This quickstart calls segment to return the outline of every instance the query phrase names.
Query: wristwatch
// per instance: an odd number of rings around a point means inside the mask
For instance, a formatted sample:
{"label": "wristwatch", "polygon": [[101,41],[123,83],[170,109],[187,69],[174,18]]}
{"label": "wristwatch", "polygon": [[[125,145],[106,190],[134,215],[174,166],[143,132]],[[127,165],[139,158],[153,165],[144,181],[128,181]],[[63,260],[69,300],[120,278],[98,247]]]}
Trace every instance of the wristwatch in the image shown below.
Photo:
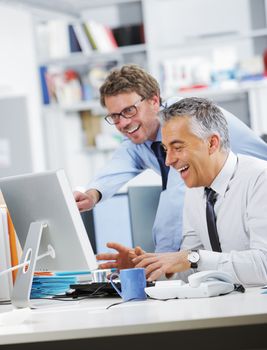
{"label": "wristwatch", "polygon": [[191,268],[196,268],[198,267],[198,263],[200,258],[200,256],[198,252],[199,251],[193,250],[189,252],[187,258],[188,260],[191,264]]}

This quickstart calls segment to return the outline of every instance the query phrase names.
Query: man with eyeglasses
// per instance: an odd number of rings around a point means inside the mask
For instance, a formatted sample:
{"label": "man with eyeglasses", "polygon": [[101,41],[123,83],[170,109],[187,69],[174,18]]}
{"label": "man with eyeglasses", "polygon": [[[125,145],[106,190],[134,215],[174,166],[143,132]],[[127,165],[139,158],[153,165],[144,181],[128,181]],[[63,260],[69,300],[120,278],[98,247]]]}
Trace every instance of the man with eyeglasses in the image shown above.
{"label": "man with eyeglasses", "polygon": [[[75,192],[74,195],[80,211],[90,210],[99,202],[111,197],[126,183],[147,169],[151,169],[161,175],[165,174],[167,180],[163,185],[153,229],[153,235],[156,252],[171,252],[179,250],[182,236],[182,217],[185,186],[180,176],[174,169],[162,166],[153,149],[155,142],[161,142],[161,130],[158,114],[161,107],[167,107],[181,98],[173,98],[162,104],[158,82],[148,73],[136,65],[126,65],[111,72],[100,89],[100,96],[101,104],[109,111],[105,119],[108,123],[113,125],[126,137],[109,162],[93,181],[89,184],[88,189],[85,193]],[[231,149],[236,153],[243,153],[267,160],[267,145],[258,137],[243,123],[229,112],[222,110],[229,125]],[[102,254],[98,255],[98,260],[115,260],[99,266],[103,268],[117,267],[124,268],[132,266],[131,261],[128,257],[130,250],[117,243],[108,243],[108,247],[116,249],[119,254]],[[142,250],[138,248],[135,253],[139,254]]]}

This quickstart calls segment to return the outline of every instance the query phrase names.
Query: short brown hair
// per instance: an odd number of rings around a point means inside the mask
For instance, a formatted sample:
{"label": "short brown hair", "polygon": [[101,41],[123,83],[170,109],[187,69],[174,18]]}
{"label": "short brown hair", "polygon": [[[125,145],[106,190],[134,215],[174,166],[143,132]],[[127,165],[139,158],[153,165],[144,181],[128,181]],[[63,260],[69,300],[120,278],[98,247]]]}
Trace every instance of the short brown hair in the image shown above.
{"label": "short brown hair", "polygon": [[117,95],[121,93],[128,93],[135,92],[142,97],[147,99],[151,98],[156,95],[160,97],[160,90],[158,82],[148,73],[143,69],[137,65],[131,64],[127,64],[129,65],[124,65],[120,68],[113,69],[110,73],[105,80],[103,84],[100,88],[100,99],[101,105],[105,107],[105,97],[109,96],[113,96]]}

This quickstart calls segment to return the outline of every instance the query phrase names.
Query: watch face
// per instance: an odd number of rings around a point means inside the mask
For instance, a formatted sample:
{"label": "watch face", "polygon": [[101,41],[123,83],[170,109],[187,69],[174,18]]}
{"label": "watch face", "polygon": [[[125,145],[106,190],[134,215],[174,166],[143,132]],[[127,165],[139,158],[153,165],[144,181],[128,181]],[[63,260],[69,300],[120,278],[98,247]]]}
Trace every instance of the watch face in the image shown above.
{"label": "watch face", "polygon": [[194,252],[191,252],[188,256],[188,260],[193,263],[195,263],[199,261],[199,255],[198,253],[193,251]]}

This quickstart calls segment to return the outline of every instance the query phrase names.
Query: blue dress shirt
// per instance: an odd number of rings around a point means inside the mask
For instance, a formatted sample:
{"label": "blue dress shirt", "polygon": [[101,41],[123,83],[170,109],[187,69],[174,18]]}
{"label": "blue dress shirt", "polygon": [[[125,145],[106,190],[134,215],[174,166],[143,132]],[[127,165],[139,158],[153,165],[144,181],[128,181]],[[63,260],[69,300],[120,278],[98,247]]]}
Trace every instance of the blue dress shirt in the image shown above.
{"label": "blue dress shirt", "polygon": [[[151,169],[160,175],[160,168],[157,160],[151,148],[152,141],[147,141],[142,144],[134,144],[129,139],[125,139],[108,163],[91,183],[86,187],[97,189],[102,195],[101,201],[110,197],[116,193],[123,185],[146,169]],[[182,220],[185,185],[178,172],[171,167],[168,176],[167,188],[161,194],[152,232],[155,245],[155,252],[169,252],[179,250],[181,244],[182,234]],[[228,123],[231,149],[235,153],[246,154],[267,160],[267,144],[263,141],[248,127],[240,120],[232,114],[227,111],[222,109]],[[167,107],[181,99],[180,97],[172,98],[166,102],[165,107]],[[161,141],[161,128],[159,130],[155,141]]]}

